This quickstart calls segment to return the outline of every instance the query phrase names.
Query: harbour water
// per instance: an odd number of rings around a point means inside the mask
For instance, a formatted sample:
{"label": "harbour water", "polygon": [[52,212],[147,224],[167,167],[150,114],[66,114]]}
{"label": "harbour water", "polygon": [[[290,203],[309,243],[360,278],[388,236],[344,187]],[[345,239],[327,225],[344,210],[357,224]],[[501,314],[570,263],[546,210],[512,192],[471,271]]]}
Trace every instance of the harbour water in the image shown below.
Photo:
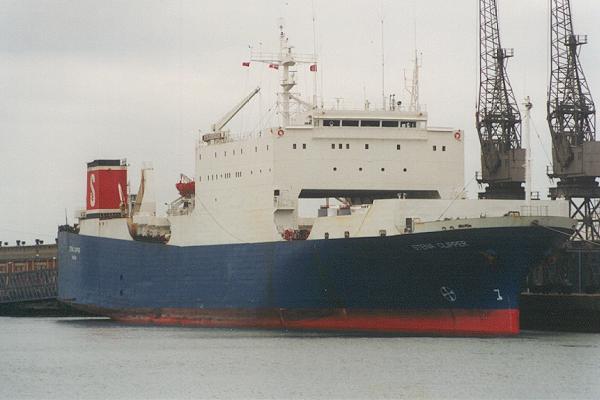
{"label": "harbour water", "polygon": [[48,399],[259,398],[306,399],[319,398],[501,399],[600,399],[600,335],[525,331],[519,337],[505,338],[371,337],[327,334],[246,330],[240,331],[121,325],[104,319],[0,318],[0,399]]}

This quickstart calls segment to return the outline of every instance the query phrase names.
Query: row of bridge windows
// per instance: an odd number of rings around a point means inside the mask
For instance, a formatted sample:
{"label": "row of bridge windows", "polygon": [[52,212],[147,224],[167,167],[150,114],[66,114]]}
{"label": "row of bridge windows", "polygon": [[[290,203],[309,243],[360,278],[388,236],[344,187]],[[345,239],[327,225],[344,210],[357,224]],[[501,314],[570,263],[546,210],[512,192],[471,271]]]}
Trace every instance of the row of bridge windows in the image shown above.
{"label": "row of bridge windows", "polygon": [[417,121],[393,120],[372,120],[334,119],[322,119],[322,127],[366,127],[399,128],[417,128]]}

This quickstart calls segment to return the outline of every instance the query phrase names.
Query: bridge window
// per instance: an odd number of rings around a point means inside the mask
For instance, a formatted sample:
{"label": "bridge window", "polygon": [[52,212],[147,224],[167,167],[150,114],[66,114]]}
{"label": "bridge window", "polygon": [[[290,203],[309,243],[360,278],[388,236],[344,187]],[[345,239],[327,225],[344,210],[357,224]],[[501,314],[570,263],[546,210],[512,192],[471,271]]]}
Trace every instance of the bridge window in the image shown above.
{"label": "bridge window", "polygon": [[401,150],[401,145],[399,144],[397,144],[397,150]]}
{"label": "bridge window", "polygon": [[296,147],[298,146],[294,143],[292,147],[294,149],[298,148]]}
{"label": "bridge window", "polygon": [[382,127],[387,128],[395,128],[399,127],[399,121],[395,120],[397,121],[382,121]]}
{"label": "bridge window", "polygon": [[346,144],[346,149],[350,149],[350,144]]}
{"label": "bridge window", "polygon": [[343,144],[338,144],[338,148],[341,149],[343,149]]}
{"label": "bridge window", "polygon": [[400,127],[405,128],[416,128],[416,121],[403,121],[400,123]]}
{"label": "bridge window", "polygon": [[361,126],[364,127],[380,127],[381,125],[381,121],[379,120],[362,120],[361,122]]}
{"label": "bridge window", "polygon": [[340,125],[340,120],[333,120],[325,119],[327,120],[323,120],[323,126],[326,127],[339,127]]}
{"label": "bridge window", "polygon": [[359,121],[357,120],[342,120],[342,126],[347,127],[358,127],[359,125]]}
{"label": "bridge window", "polygon": [[437,151],[437,147],[435,144],[433,147],[433,151]]}
{"label": "bridge window", "polygon": [[365,144],[365,149],[369,149],[369,144]]}
{"label": "bridge window", "polygon": [[442,151],[445,152],[446,150],[446,146],[442,146]]}
{"label": "bridge window", "polygon": [[307,145],[306,144],[302,144],[302,148],[305,149],[307,148]]}
{"label": "bridge window", "polygon": [[331,145],[332,150],[333,149],[335,149],[335,145],[333,142]]}

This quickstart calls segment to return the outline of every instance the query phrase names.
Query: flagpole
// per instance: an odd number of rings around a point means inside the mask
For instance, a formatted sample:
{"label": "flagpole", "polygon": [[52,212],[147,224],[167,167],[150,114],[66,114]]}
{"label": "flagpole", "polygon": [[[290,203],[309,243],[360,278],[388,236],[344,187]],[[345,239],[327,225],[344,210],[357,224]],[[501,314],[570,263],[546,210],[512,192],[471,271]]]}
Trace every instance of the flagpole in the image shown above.
{"label": "flagpole", "polygon": [[312,0],[312,12],[313,34],[313,53],[315,69],[313,79],[313,109],[317,109],[318,105],[317,100],[318,96],[317,87],[318,78],[317,76],[318,72],[317,61],[317,48],[316,25],[316,16],[315,9],[314,0]]}

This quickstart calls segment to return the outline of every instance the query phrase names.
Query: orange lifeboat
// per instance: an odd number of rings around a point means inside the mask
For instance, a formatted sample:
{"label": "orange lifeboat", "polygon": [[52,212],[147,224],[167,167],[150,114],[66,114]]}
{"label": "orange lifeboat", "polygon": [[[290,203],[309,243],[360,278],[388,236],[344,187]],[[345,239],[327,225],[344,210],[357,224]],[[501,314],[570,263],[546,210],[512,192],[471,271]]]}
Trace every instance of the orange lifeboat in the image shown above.
{"label": "orange lifeboat", "polygon": [[179,182],[175,185],[181,197],[190,197],[194,196],[195,192],[195,181],[194,181],[185,175],[181,173],[181,177]]}

